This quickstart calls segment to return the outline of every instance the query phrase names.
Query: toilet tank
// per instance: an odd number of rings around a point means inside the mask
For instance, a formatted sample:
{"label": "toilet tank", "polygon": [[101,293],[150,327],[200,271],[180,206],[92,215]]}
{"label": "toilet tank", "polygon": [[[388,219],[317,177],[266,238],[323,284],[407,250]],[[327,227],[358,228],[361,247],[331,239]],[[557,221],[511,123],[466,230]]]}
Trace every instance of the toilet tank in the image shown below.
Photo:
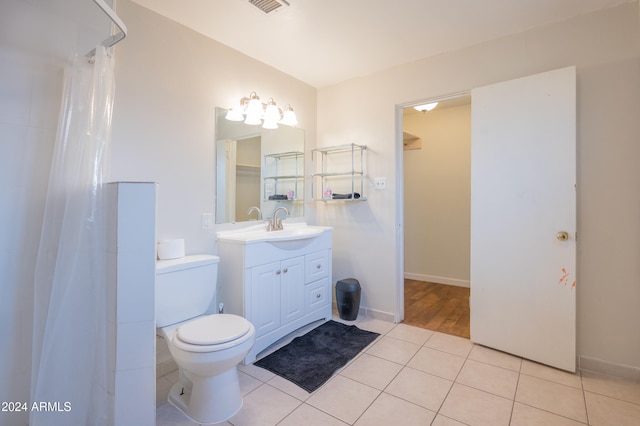
{"label": "toilet tank", "polygon": [[156,327],[162,327],[180,322],[206,313],[215,296],[218,264],[221,258],[211,255],[190,255],[179,259],[161,260],[156,261],[155,303]]}

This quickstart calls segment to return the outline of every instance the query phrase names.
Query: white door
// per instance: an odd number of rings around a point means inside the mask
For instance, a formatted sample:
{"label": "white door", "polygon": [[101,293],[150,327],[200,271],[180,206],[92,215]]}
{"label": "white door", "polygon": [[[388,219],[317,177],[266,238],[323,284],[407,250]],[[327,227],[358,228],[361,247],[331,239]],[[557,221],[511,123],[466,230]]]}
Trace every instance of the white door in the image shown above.
{"label": "white door", "polygon": [[479,88],[472,91],[471,254],[471,341],[569,371],[575,371],[576,213],[576,81],[575,66]]}

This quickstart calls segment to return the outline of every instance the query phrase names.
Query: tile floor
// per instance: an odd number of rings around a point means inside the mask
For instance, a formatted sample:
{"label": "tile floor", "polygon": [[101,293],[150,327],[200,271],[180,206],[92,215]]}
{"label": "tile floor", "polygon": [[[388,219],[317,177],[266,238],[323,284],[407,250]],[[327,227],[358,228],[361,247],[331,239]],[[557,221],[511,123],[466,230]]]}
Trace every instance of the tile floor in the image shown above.
{"label": "tile floor", "polygon": [[[299,426],[368,425],[422,425],[443,426],[466,425],[606,425],[619,426],[640,424],[640,384],[593,373],[572,374],[557,370],[474,344],[466,339],[402,324],[397,325],[369,318],[360,318],[354,323],[363,329],[377,332],[382,335],[318,390],[310,394],[288,381],[254,365],[240,366],[240,380],[245,403],[240,412],[223,425],[285,425]],[[158,402],[156,424],[160,426],[195,425],[165,401],[172,380],[176,381],[177,373],[158,379]]]}

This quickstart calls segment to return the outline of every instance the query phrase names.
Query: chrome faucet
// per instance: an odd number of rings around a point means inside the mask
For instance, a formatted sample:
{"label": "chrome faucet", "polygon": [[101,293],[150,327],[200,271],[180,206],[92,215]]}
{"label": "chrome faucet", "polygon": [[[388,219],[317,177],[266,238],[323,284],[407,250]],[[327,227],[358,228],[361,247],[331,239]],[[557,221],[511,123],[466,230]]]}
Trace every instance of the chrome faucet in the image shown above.
{"label": "chrome faucet", "polygon": [[278,218],[278,212],[282,210],[285,211],[287,217],[289,214],[288,209],[285,207],[279,207],[274,211],[273,215],[273,219],[268,221],[267,229],[268,231],[273,230],[282,230],[283,228],[282,219]]}
{"label": "chrome faucet", "polygon": [[248,216],[254,211],[258,212],[257,213],[257,218],[258,220],[262,220],[262,214],[260,208],[253,206],[247,210],[247,214]]}

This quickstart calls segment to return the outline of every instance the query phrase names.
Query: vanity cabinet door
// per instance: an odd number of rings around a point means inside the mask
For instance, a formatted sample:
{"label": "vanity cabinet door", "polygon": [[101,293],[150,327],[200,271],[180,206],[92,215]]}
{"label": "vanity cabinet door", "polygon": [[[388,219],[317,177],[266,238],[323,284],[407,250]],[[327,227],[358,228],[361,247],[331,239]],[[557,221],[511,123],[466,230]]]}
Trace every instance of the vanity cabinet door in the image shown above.
{"label": "vanity cabinet door", "polygon": [[280,265],[281,267],[281,304],[282,324],[284,325],[301,317],[305,314],[304,310],[305,306],[304,257],[297,257],[282,261]]}
{"label": "vanity cabinet door", "polygon": [[281,298],[280,285],[282,272],[280,261],[252,268],[251,272],[250,297],[248,304],[249,308],[247,318],[254,326],[256,330],[256,338],[280,327],[281,311]]}

